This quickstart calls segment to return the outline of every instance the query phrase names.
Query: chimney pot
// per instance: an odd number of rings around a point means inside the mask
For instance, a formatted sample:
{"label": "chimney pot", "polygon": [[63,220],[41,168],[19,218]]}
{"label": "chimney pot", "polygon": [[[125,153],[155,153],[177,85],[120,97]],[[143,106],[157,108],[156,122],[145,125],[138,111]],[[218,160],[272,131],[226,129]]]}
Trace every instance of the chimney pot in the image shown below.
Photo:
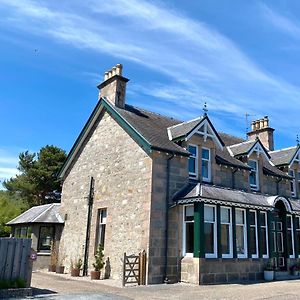
{"label": "chimney pot", "polygon": [[122,71],[123,67],[122,64],[117,64],[116,67],[116,74],[120,76],[122,76]]}
{"label": "chimney pot", "polygon": [[106,81],[109,77],[109,72],[105,72],[104,77],[104,81]]}

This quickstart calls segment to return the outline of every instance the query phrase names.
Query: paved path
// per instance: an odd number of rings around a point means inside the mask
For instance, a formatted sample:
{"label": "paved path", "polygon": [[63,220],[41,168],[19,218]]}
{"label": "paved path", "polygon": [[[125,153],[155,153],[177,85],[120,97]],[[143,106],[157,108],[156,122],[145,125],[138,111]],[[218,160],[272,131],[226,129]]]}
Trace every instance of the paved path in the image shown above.
{"label": "paved path", "polygon": [[78,299],[105,300],[109,299],[122,300],[134,299],[143,300],[153,299],[162,300],[173,300],[223,299],[281,299],[300,299],[300,280],[280,281],[269,283],[217,285],[209,286],[199,286],[184,284],[162,285],[157,285],[123,288],[118,286],[112,281],[91,281],[87,278],[73,278],[68,275],[59,275],[54,273],[42,272],[37,272],[33,274],[32,285],[35,289],[35,294],[44,298],[43,294],[53,294],[50,298],[47,295],[47,299],[55,300],[70,299]]}

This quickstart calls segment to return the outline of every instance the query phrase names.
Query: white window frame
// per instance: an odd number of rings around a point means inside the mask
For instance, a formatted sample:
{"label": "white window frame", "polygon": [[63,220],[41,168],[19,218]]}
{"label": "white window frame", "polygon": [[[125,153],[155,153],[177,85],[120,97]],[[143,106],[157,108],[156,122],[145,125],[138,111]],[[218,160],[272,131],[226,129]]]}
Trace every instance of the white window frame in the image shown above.
{"label": "white window frame", "polygon": [[[193,144],[189,144],[188,146],[188,150],[190,146],[193,147],[195,147],[196,151],[195,157],[194,155],[191,155],[189,156],[195,159],[195,173],[191,172],[190,171],[191,170],[187,170],[189,171],[189,175],[191,178],[198,178],[198,168],[199,160],[198,162],[199,157],[198,152],[199,154],[198,150],[198,146]],[[189,165],[188,166],[189,168]]]}
{"label": "white window frame", "polygon": [[[247,240],[247,225],[246,214],[246,210],[244,209],[236,208],[235,213],[235,215],[237,211],[242,211],[244,216],[244,224],[239,224],[236,222],[235,226],[243,226],[243,233],[244,243],[245,253],[243,254],[237,254],[237,257],[240,258],[246,258],[248,257]],[[235,218],[236,220],[236,215]]]}
{"label": "white window frame", "polygon": [[291,231],[292,248],[292,252],[293,254],[288,256],[290,257],[288,258],[295,258],[295,249],[294,234],[294,227],[292,215],[289,215],[288,213],[287,218],[290,218],[291,227],[287,227],[287,231]]}
{"label": "white window frame", "polygon": [[[98,225],[97,240],[97,246],[101,244],[101,236],[104,235],[103,238],[103,244],[102,246],[104,249],[105,243],[106,228],[107,222],[107,208],[102,208],[98,209],[98,222],[97,227]],[[101,215],[105,212],[105,217]],[[103,228],[105,228],[104,230],[104,234],[103,232]],[[100,220],[103,219],[103,221]]]}
{"label": "white window frame", "polygon": [[[265,225],[261,225],[260,223],[260,228],[265,228],[266,236],[266,246],[267,254],[263,254],[262,257],[265,258],[269,258],[269,250],[268,237],[269,239],[268,234],[268,225],[267,212],[263,211],[260,211],[259,214],[264,214],[265,221]],[[276,224],[275,225],[276,227]]]}
{"label": "white window frame", "polygon": [[[294,169],[289,169],[289,175],[293,177],[293,179],[291,181],[291,195],[292,197],[296,197],[296,186],[295,173]],[[293,191],[292,189],[293,187]]]}
{"label": "white window frame", "polygon": [[[222,252],[222,258],[233,258],[233,228],[232,215],[232,211],[231,207],[221,206],[220,207],[220,228],[222,224],[229,225],[229,245],[230,253],[228,254],[223,254]],[[221,216],[221,212],[222,208],[225,209],[229,210],[230,218],[230,223],[226,223],[222,222]]]}
{"label": "white window frame", "polygon": [[[296,238],[297,236],[297,232],[300,232],[300,216],[296,216],[296,222],[298,222],[298,230],[296,226],[295,230],[296,232]],[[299,259],[300,257],[300,251],[298,248],[298,254],[299,252],[298,257]],[[300,245],[296,245],[299,247]],[[295,255],[296,257],[296,254]]]}
{"label": "white window frame", "polygon": [[[185,218],[185,213],[186,207],[193,207],[194,210],[194,205],[192,204],[188,204],[190,205],[183,205],[183,227],[182,238],[182,255],[186,257],[194,257],[194,253],[187,253],[186,250],[186,223],[194,223],[194,219],[193,221],[186,221]],[[195,228],[194,229],[195,231]]]}
{"label": "white window frame", "polygon": [[[258,160],[250,159],[249,160],[248,164],[251,160],[252,161],[256,163],[255,178],[256,176],[256,185],[251,184],[250,181],[250,173],[249,176],[249,180],[250,186],[252,190],[257,190],[255,191],[259,190],[259,185],[260,187],[259,180],[259,165]],[[251,171],[249,172],[253,172],[251,167]],[[250,167],[250,164],[249,165]]]}
{"label": "white window frame", "polygon": [[[211,149],[204,147],[202,147],[201,150],[201,173],[202,181],[207,182],[211,182],[212,178],[211,177]],[[208,162],[208,176],[207,178],[203,176],[202,171],[202,162],[203,160]],[[207,160],[208,159],[203,159],[202,154],[202,150],[207,150],[209,154],[209,159]]]}
{"label": "white window frame", "polygon": [[[206,222],[207,223],[214,224],[213,228],[214,238],[214,252],[212,253],[205,253],[205,258],[217,258],[217,209],[216,205],[204,204],[204,213],[205,211],[205,207],[213,207],[214,209],[214,222],[211,222],[205,221],[205,212],[204,215],[204,226]],[[205,239],[204,241],[204,247],[205,245]]]}
{"label": "white window frame", "polygon": [[[255,216],[254,221],[255,219],[255,223],[254,225],[250,224],[249,223],[249,227],[254,227],[255,229],[255,233],[256,249],[256,254],[252,254],[251,257],[253,258],[257,258],[259,257],[258,248],[258,228],[257,224],[258,226],[257,217],[257,211],[255,210],[249,210],[249,214],[250,212],[254,212]],[[250,235],[250,232],[249,233]]]}

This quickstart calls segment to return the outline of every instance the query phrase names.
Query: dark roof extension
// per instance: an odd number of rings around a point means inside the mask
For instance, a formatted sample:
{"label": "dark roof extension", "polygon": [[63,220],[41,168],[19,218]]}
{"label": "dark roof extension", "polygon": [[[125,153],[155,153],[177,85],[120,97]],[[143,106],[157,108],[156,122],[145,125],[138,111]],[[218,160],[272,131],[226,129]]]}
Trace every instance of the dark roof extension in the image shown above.
{"label": "dark roof extension", "polygon": [[290,164],[299,148],[299,146],[295,146],[289,148],[273,151],[269,152],[269,153],[271,157],[271,161],[272,161],[274,165],[279,166],[289,165]]}

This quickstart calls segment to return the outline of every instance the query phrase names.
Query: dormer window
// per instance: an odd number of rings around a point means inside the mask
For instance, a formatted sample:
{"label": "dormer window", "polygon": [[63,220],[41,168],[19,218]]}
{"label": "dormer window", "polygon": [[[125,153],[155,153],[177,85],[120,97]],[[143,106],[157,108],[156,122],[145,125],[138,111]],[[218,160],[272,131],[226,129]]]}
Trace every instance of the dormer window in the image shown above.
{"label": "dormer window", "polygon": [[250,181],[250,185],[251,189],[256,190],[260,189],[259,188],[259,179],[258,166],[258,162],[255,160],[249,160],[248,164],[251,168],[249,179]]}
{"label": "dormer window", "polygon": [[292,197],[296,197],[296,185],[295,174],[294,170],[289,170],[289,175],[292,177],[294,178],[290,181],[291,192],[291,195]]}
{"label": "dormer window", "polygon": [[211,156],[210,149],[204,148],[202,148],[202,158],[201,156],[202,162],[202,180],[206,182],[210,182],[211,180]]}
{"label": "dormer window", "polygon": [[189,145],[188,149],[190,153],[189,162],[189,176],[192,178],[197,178],[198,168],[198,147],[195,145]]}

